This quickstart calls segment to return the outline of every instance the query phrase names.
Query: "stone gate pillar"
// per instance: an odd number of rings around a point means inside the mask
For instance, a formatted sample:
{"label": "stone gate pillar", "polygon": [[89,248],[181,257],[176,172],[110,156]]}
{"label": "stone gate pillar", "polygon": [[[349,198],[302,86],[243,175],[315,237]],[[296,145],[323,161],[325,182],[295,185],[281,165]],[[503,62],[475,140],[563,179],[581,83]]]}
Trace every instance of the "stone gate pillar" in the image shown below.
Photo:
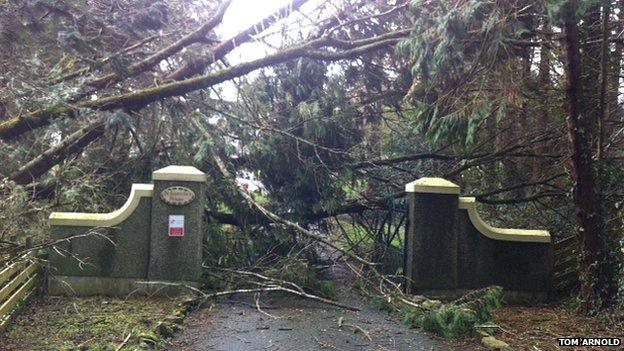
{"label": "stone gate pillar", "polygon": [[446,291],[456,289],[458,282],[457,253],[458,237],[458,205],[460,189],[456,184],[440,178],[421,178],[406,185],[406,191],[409,203],[409,225],[406,237],[405,264],[406,290],[409,293],[440,290]]}
{"label": "stone gate pillar", "polygon": [[151,229],[150,252],[148,279],[158,281],[199,282],[201,277],[203,225],[203,215],[205,199],[206,175],[198,169],[188,166],[169,166],[158,170],[154,171],[152,177],[154,184],[151,217]]}

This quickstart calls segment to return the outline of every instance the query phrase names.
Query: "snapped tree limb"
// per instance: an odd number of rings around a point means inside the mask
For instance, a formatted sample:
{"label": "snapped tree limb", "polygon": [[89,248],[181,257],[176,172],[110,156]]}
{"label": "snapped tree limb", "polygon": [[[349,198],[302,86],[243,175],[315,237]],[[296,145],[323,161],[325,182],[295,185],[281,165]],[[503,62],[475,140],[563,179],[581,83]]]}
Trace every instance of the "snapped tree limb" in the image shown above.
{"label": "snapped tree limb", "polygon": [[233,37],[218,44],[212,49],[209,55],[204,55],[201,57],[196,57],[167,76],[168,80],[181,80],[202,73],[208,66],[224,57],[229,52],[238,46],[251,40],[255,35],[259,34],[271,26],[279,20],[285,18],[293,12],[297,10],[309,0],[293,0],[288,4],[279,9],[253,25],[242,31]]}
{"label": "snapped tree limb", "polygon": [[243,63],[209,74],[139,90],[124,94],[105,97],[91,101],[83,101],[75,104],[61,103],[6,120],[0,124],[0,139],[11,140],[27,132],[48,124],[55,119],[63,117],[71,118],[76,116],[79,109],[88,109],[106,111],[121,109],[138,110],[151,103],[170,97],[183,95],[197,90],[204,89],[246,74],[261,68],[278,64],[302,57],[331,61],[349,58],[396,44],[403,35],[403,31],[396,31],[365,40],[349,42],[350,49],[339,51],[329,51],[319,50],[319,48],[326,47],[332,43],[331,39],[323,38],[314,40],[282,50],[278,52],[259,59]]}
{"label": "snapped tree limb", "polygon": [[64,139],[58,144],[51,147],[39,155],[23,165],[15,172],[8,177],[20,185],[28,184],[35,180],[49,170],[55,165],[61,162],[71,155],[81,152],[87,145],[101,137],[104,133],[104,122],[105,118],[100,118],[92,123],[76,131]]}
{"label": "snapped tree limb", "polygon": [[224,15],[232,0],[226,0],[220,4],[215,13],[207,22],[195,30],[175,42],[144,59],[128,67],[123,77],[114,72],[85,83],[84,85],[99,89],[115,83],[126,77],[134,76],[147,70],[155,66],[163,60],[168,58],[177,53],[186,47],[195,43],[201,42],[211,30],[221,23]]}

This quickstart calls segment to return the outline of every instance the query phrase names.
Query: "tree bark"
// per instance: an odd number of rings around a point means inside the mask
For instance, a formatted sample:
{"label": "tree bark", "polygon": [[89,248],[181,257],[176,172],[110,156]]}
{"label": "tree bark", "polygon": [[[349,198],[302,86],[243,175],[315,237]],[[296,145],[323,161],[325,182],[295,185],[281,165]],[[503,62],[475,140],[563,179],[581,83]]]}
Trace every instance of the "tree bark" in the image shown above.
{"label": "tree bark", "polygon": [[28,184],[35,180],[49,170],[55,165],[61,162],[71,155],[79,153],[88,145],[92,142],[100,138],[104,133],[104,118],[100,119],[73,133],[64,139],[58,144],[48,149],[41,154],[22,166],[15,172],[8,177],[20,185]]}
{"label": "tree bark", "polygon": [[576,15],[578,5],[576,0],[570,0],[563,25],[564,33],[563,43],[565,55],[567,128],[571,158],[572,177],[575,184],[574,191],[575,216],[579,229],[581,252],[580,268],[581,272],[581,287],[580,296],[583,302],[583,307],[585,311],[590,313],[601,309],[611,302],[609,294],[606,290],[610,277],[603,276],[608,272],[602,271],[606,258],[600,236],[604,226],[603,219],[600,215],[599,199],[597,194],[593,160],[593,132],[595,125],[592,114],[586,112],[580,104],[583,98],[580,41],[578,19]]}
{"label": "tree bark", "polygon": [[[551,68],[551,52],[550,43],[544,41],[540,48],[540,58],[538,75],[539,97],[539,106],[535,120],[535,125],[538,130],[543,131],[547,129],[550,117],[550,100],[551,78],[550,70]],[[544,175],[544,171],[548,169],[549,161],[545,158],[535,158],[533,165],[533,179],[539,179]],[[535,153],[548,153],[548,145],[544,143],[536,145]],[[545,19],[542,29],[546,34],[552,30],[548,19]]]}
{"label": "tree bark", "polygon": [[600,161],[603,156],[605,129],[605,123],[609,115],[608,91],[609,81],[609,73],[610,59],[609,46],[610,44],[608,40],[610,36],[609,16],[610,16],[610,0],[603,1],[601,35],[602,43],[601,41],[600,78],[600,90],[599,111],[597,123],[598,129],[598,133],[596,157]]}
{"label": "tree bark", "polygon": [[204,69],[213,63],[221,59],[228,53],[238,46],[253,39],[253,36],[259,34],[279,20],[286,17],[291,13],[298,10],[304,4],[309,0],[293,0],[288,4],[235,36],[216,45],[211,51],[211,55],[205,55],[201,57],[197,57],[187,63],[167,76],[167,79],[174,80],[179,80],[191,77],[191,76],[203,73]]}
{"label": "tree bark", "polygon": [[[391,32],[371,38],[347,42],[326,38],[314,40],[297,45],[259,59],[243,63],[209,74],[152,87],[124,94],[105,97],[92,101],[87,100],[71,105],[62,103],[11,118],[0,123],[0,140],[12,140],[27,132],[49,124],[52,120],[63,117],[75,117],[77,108],[82,108],[105,111],[123,109],[138,110],[153,102],[161,100],[168,97],[179,96],[209,87],[244,75],[261,68],[275,65],[301,57],[329,61],[335,61],[359,56],[365,53],[393,45],[408,35],[409,29]],[[345,49],[332,51],[318,50],[322,47],[331,47]]]}
{"label": "tree bark", "polygon": [[161,61],[166,59],[179,52],[183,49],[192,44],[200,42],[209,34],[212,29],[221,23],[224,15],[232,0],[226,0],[220,4],[215,13],[206,23],[187,35],[168,46],[151,55],[145,59],[133,64],[127,68],[127,72],[123,77],[116,73],[111,73],[85,83],[84,85],[96,88],[103,88],[119,81],[124,78],[136,75],[149,69],[160,63]]}

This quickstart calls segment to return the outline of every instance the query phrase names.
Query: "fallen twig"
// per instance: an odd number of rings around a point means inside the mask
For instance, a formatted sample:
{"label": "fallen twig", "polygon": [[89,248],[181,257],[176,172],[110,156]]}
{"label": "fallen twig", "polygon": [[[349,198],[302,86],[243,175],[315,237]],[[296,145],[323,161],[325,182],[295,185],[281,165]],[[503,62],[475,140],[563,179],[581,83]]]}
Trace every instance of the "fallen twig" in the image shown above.
{"label": "fallen twig", "polygon": [[119,351],[126,345],[130,338],[132,334],[132,332],[130,332],[126,337],[122,343],[117,347],[116,351]]}
{"label": "fallen twig", "polygon": [[[225,268],[216,268],[223,271],[230,272],[238,274],[252,276],[265,280],[285,285],[289,285],[299,291],[304,292],[303,288],[292,282],[291,282],[277,278],[269,277],[255,272],[238,270]],[[214,268],[203,265],[202,267],[209,269]]]}
{"label": "fallen twig", "polygon": [[261,313],[271,318],[276,319],[282,318],[270,314],[267,312],[263,311],[261,307],[260,308],[259,297],[260,293],[256,293],[254,296],[255,304],[257,310]]}
{"label": "fallen twig", "polygon": [[359,326],[357,325],[344,322],[344,318],[340,317],[338,320],[338,327],[340,328],[343,326],[350,327],[362,333],[368,340],[372,342],[372,339],[369,332],[368,332]]}
{"label": "fallen twig", "polygon": [[159,281],[139,281],[137,282],[138,284],[151,285],[170,286],[181,287],[187,289],[195,293],[200,295],[205,296],[205,293],[199,289],[187,284],[179,283],[175,283]]}
{"label": "fallen twig", "polygon": [[328,343],[322,341],[317,338],[319,337],[314,336],[314,340],[323,348],[329,348],[337,350],[343,350],[335,346]]}
{"label": "fallen twig", "polygon": [[337,307],[353,311],[360,311],[360,309],[318,296],[304,292],[295,290],[277,285],[271,285],[260,288],[238,289],[232,290],[228,290],[207,294],[199,289],[185,284],[156,281],[150,282],[139,282],[142,284],[154,285],[173,286],[182,287],[191,290],[199,295],[200,305],[204,305],[208,299],[237,294],[244,294],[266,292],[284,292]]}

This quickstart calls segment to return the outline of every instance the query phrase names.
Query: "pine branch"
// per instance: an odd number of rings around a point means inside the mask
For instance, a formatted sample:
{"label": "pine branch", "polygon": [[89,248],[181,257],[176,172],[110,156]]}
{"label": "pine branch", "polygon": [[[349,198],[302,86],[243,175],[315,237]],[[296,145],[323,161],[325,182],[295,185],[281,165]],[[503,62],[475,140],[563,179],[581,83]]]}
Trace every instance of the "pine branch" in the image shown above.
{"label": "pine branch", "polygon": [[105,97],[91,101],[84,101],[73,104],[64,103],[58,104],[6,120],[0,123],[0,140],[12,140],[27,132],[48,124],[53,120],[63,117],[71,118],[76,117],[80,109],[86,109],[108,111],[123,109],[137,111],[153,102],[170,97],[183,95],[198,90],[204,89],[215,85],[247,74],[255,70],[285,62],[302,57],[331,61],[355,57],[376,50],[393,45],[400,39],[402,31],[396,31],[368,39],[350,42],[351,49],[340,51],[323,51],[316,48],[326,47],[331,43],[331,39],[323,38],[314,40],[288,48],[271,55],[256,60],[243,63],[209,74],[176,82],[169,83],[124,94]]}
{"label": "pine branch", "polygon": [[[213,148],[209,148],[209,153],[223,178],[229,185],[236,189],[242,198],[255,210],[272,222],[283,225],[296,231],[311,239],[322,243],[365,265],[374,266],[373,263],[333,243],[328,239],[320,235],[306,229],[302,227],[298,224],[290,221],[270,211],[255,201],[236,181],[221,158]],[[192,122],[203,135],[212,140],[214,139],[212,133],[201,125],[196,119],[191,119]]]}

